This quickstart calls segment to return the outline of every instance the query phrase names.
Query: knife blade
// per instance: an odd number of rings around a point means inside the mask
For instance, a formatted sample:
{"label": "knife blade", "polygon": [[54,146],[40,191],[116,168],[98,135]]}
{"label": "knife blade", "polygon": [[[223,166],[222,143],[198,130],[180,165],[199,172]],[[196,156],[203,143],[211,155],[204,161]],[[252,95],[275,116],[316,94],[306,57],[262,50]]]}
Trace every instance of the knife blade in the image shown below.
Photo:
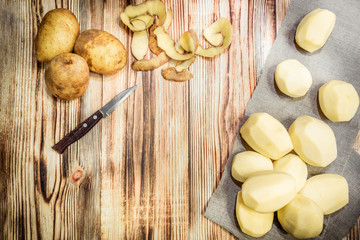
{"label": "knife blade", "polygon": [[135,91],[137,85],[134,86],[123,91],[118,94],[111,100],[100,109],[78,125],[78,126],[52,147],[55,151],[61,154],[64,152],[67,147],[78,140],[82,137],[88,132],[103,118],[105,118],[128,97]]}

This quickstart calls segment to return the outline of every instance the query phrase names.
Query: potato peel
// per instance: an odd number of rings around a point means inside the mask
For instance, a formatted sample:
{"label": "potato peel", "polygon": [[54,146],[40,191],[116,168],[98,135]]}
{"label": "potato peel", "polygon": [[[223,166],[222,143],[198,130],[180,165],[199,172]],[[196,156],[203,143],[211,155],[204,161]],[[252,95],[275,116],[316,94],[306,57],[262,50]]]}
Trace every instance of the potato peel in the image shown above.
{"label": "potato peel", "polygon": [[132,52],[133,56],[138,60],[142,60],[147,53],[148,49],[148,41],[149,41],[148,37],[147,30],[143,30],[143,31],[134,32],[133,35],[131,44]]}
{"label": "potato peel", "polygon": [[154,34],[155,34],[157,38],[158,46],[163,50],[164,50],[169,57],[176,60],[186,60],[192,57],[194,53],[185,54],[181,54],[177,52],[175,48],[175,44],[172,38],[165,32],[164,27],[160,26],[154,30]]}
{"label": "potato peel", "polygon": [[173,15],[172,12],[171,8],[170,11],[169,9],[166,13],[166,17],[165,20],[163,24],[164,29],[168,30],[171,24]]}
{"label": "potato peel", "polygon": [[149,32],[149,47],[152,53],[156,55],[160,55],[159,54],[164,51],[160,48],[158,46],[156,35],[155,36],[154,31],[158,26],[156,22],[150,27]]}
{"label": "potato peel", "polygon": [[185,69],[189,68],[192,63],[194,63],[194,62],[196,58],[196,56],[193,56],[193,57],[180,63],[176,65],[175,70],[178,72],[180,72]]}
{"label": "potato peel", "polygon": [[159,67],[168,62],[169,58],[165,53],[164,51],[157,56],[148,60],[142,60],[133,62],[131,67],[132,67],[133,70],[138,71],[150,71],[154,70]]}
{"label": "potato peel", "polygon": [[181,54],[178,52],[177,51],[175,47],[175,43],[171,37],[165,31],[163,26],[160,26],[154,30],[154,34],[156,35],[158,43],[158,46],[163,50],[164,50],[169,57],[176,60],[181,60],[181,61],[189,59],[194,55],[194,52],[193,52],[186,54]]}
{"label": "potato peel", "polygon": [[[231,44],[232,36],[232,27],[229,21],[223,17],[219,19],[204,30],[203,36],[212,46],[208,48],[204,48],[199,45],[199,40],[195,31],[190,29],[181,35],[177,43],[168,35],[167,31],[172,22],[173,14],[171,9],[167,11],[163,2],[159,0],[148,0],[141,4],[132,6],[132,5],[127,6],[120,16],[123,23],[127,26],[134,32],[131,46],[133,55],[138,61],[133,62],[132,69],[138,71],[150,71],[155,69],[169,61],[168,67],[162,70],[162,75],[165,79],[173,81],[186,81],[192,78],[193,74],[187,70],[195,60],[197,55],[205,57],[213,57],[219,54]],[[142,60],[146,54],[148,48],[157,56],[148,60]]]}
{"label": "potato peel", "polygon": [[179,46],[184,50],[191,53],[195,52],[199,44],[198,38],[196,33],[194,30],[190,29],[190,30],[182,34],[182,35],[179,40]]}
{"label": "potato peel", "polygon": [[190,80],[192,77],[193,79],[193,74],[187,70],[185,69],[184,68],[181,72],[177,72],[175,68],[176,67],[170,67],[162,70],[161,72],[164,79],[172,81],[182,82]]}
{"label": "potato peel", "polygon": [[[125,11],[120,14],[120,17],[123,23],[127,26],[133,31],[135,31],[133,32],[145,30],[143,29],[139,29],[135,27],[131,24],[131,20],[139,16],[146,15],[157,15],[159,19],[159,25],[163,25],[166,19],[166,10],[164,4],[159,0],[150,0],[138,5],[134,6],[130,5],[125,8]],[[149,25],[146,29],[150,27]]]}
{"label": "potato peel", "polygon": [[131,20],[131,23],[133,23],[133,21],[140,21],[144,22],[145,26],[145,29],[144,30],[148,28],[153,24],[154,20],[154,16],[146,15],[140,15],[142,16],[138,16]]}
{"label": "potato peel", "polygon": [[206,33],[206,36],[204,36],[208,42],[215,44],[219,42],[219,35],[218,35],[220,32],[223,38],[222,41],[222,45],[217,47],[213,47],[207,48],[205,49],[200,46],[198,48],[196,52],[196,54],[201,56],[208,57],[213,57],[219,54],[226,48],[230,45],[232,38],[232,26],[229,21],[225,18],[220,18],[215,22],[208,27],[204,32]]}
{"label": "potato peel", "polygon": [[131,21],[132,26],[136,28],[137,29],[142,29],[141,31],[145,30],[146,28],[146,23],[144,21],[135,19],[136,20]]}

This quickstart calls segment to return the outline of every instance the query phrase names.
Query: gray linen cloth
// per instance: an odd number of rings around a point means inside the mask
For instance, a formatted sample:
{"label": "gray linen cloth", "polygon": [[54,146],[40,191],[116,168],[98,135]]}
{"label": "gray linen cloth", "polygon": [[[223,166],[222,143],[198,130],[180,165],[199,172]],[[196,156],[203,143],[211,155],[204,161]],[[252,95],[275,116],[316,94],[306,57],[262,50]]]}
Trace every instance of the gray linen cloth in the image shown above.
{"label": "gray linen cloth", "polygon": [[[348,204],[342,209],[324,218],[324,230],[316,239],[340,239],[347,234],[356,221],[360,214],[360,156],[353,148],[354,142],[359,131],[360,109],[350,122],[333,123],[324,116],[318,106],[317,95],[319,87],[330,80],[341,80],[351,83],[360,94],[360,1],[356,0],[292,0],[286,16],[266,62],[259,81],[252,97],[247,106],[243,123],[247,120],[250,114],[257,112],[267,112],[283,123],[287,129],[298,116],[307,115],[321,119],[329,125],[335,133],[338,151],[338,158],[326,168],[313,167],[308,164],[309,177],[321,173],[336,173],[345,177],[349,183],[350,199]],[[233,155],[249,148],[239,134],[236,138],[231,156],[228,160],[219,185],[210,200],[204,215],[208,218],[226,229],[240,239],[254,239],[242,233],[236,219],[235,206],[237,193],[242,187],[231,178],[231,167]],[[294,40],[295,32],[298,24],[305,15],[316,8],[328,9],[335,13],[337,17],[334,29],[324,47],[314,53],[310,54],[297,47]],[[307,95],[299,99],[293,99],[279,92],[274,83],[274,72],[277,64],[288,58],[295,58],[305,65],[311,73],[313,78],[313,83]],[[275,216],[274,224],[270,232],[265,235],[262,239],[289,239],[293,238],[283,230]]]}

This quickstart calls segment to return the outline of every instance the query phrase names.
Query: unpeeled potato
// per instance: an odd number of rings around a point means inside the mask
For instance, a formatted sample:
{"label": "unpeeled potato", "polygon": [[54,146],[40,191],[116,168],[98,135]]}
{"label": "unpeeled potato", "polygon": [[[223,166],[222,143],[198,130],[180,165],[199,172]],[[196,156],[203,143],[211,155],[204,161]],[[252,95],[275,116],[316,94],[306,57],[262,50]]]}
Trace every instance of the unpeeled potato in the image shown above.
{"label": "unpeeled potato", "polygon": [[84,94],[88,86],[90,77],[89,69],[87,64],[85,60],[81,57],[75,54],[71,53],[64,53],[60,54],[51,60],[45,72],[45,81],[48,88],[53,95],[58,98],[65,100],[72,100],[79,97]]}
{"label": "unpeeled potato", "polygon": [[78,22],[74,14],[70,11],[66,9],[61,8],[48,11],[50,12],[46,13],[40,25],[35,42],[37,58],[38,62],[47,62],[59,54],[64,53],[69,53],[73,51],[74,45],[80,31],[80,27]]}
{"label": "unpeeled potato", "polygon": [[90,29],[85,31],[81,33],[75,43],[74,52],[84,58],[88,64],[91,71],[102,74],[112,74],[122,69],[125,65],[127,61],[127,53],[122,43],[114,36],[106,31]]}

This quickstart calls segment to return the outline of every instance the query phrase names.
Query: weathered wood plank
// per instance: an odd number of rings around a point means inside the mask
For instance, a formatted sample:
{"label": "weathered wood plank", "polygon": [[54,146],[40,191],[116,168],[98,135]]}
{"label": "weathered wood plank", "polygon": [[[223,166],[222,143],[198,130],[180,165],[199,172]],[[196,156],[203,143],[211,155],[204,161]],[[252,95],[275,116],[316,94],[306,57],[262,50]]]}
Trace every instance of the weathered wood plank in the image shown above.
{"label": "weathered wood plank", "polygon": [[[185,83],[174,83],[163,80],[159,69],[149,73],[133,72],[129,66],[134,59],[129,52],[127,67],[118,73],[110,76],[91,74],[91,82],[83,98],[69,102],[56,100],[49,94],[44,81],[45,64],[39,64],[35,57],[34,41],[39,23],[46,12],[57,7],[69,8],[77,16],[82,30],[90,28],[102,29],[110,32],[121,40],[126,48],[130,50],[131,34],[120,22],[119,14],[127,4],[139,3],[144,0],[129,1],[63,0],[24,1],[0,1],[0,24],[2,32],[0,39],[1,58],[0,113],[0,239],[7,239],[100,239],[235,239],[227,231],[203,217],[203,212],[210,197],[218,184],[247,103],[255,87],[257,79],[284,17],[290,0],[229,1],[165,1],[166,6],[173,9],[174,17],[170,32],[173,39],[178,39],[183,32],[191,28],[197,31],[203,45],[207,45],[202,36],[202,31],[220,16],[230,18],[234,31],[232,46],[220,56],[213,59],[198,58],[190,68],[195,78]],[[51,146],[82,120],[97,110],[119,92],[135,84],[139,87],[127,100],[83,138],[72,146],[61,156],[51,150]],[[345,239],[359,239],[359,220]],[[83,173],[79,188],[70,182]],[[359,136],[354,148],[359,149]]]}

